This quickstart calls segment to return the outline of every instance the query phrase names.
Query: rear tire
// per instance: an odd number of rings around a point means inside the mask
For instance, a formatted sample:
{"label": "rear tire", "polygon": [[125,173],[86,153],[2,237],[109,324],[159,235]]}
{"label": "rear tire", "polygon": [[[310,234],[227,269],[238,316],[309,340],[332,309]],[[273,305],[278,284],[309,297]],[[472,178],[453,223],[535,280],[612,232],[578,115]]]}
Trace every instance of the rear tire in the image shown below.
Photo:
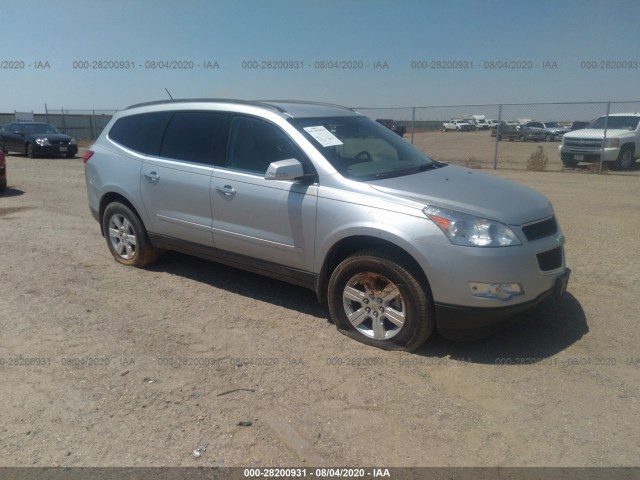
{"label": "rear tire", "polygon": [[118,202],[113,202],[106,207],[102,218],[103,230],[107,244],[115,260],[122,264],[131,266],[142,267],[149,265],[156,261],[158,256],[158,250],[151,244],[141,219],[127,206]]}
{"label": "rear tire", "polygon": [[368,249],[349,256],[337,266],[332,275],[328,287],[328,300],[330,313],[338,329],[346,335],[360,342],[386,350],[414,351],[422,345],[433,331],[435,324],[435,316],[431,296],[408,267],[393,256],[380,249]]}

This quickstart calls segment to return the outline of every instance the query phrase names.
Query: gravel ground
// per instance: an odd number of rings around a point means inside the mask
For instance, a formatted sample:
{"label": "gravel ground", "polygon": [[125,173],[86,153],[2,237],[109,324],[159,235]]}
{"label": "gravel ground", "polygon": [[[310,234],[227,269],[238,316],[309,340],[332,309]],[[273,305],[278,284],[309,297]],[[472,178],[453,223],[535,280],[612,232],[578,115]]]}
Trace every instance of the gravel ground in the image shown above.
{"label": "gravel ground", "polygon": [[[171,252],[150,269],[127,268],[114,262],[88,210],[81,159],[36,159],[8,156],[9,189],[0,198],[0,376],[0,466],[636,466],[640,457],[640,331],[638,327],[640,207],[638,177],[625,175],[505,170],[492,173],[532,186],[551,198],[567,239],[567,263],[574,270],[567,294],[559,304],[546,304],[514,326],[479,342],[455,343],[434,335],[417,354],[378,351],[343,337],[327,320],[327,311],[308,290]],[[202,446],[199,459],[191,453]]]}

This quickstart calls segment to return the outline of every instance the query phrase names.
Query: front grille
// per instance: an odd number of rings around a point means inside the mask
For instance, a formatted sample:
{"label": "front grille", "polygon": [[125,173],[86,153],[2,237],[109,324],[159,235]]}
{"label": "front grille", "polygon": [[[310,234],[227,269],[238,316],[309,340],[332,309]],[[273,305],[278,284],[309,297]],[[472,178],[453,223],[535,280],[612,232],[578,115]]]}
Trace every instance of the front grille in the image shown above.
{"label": "front grille", "polygon": [[532,241],[556,234],[558,230],[558,227],[554,216],[550,218],[536,223],[527,225],[522,227],[523,232],[525,235],[528,241]]}
{"label": "front grille", "polygon": [[551,250],[537,254],[537,259],[539,266],[542,271],[548,271],[555,270],[562,267],[563,254],[562,247],[560,246]]}
{"label": "front grille", "polygon": [[65,146],[69,144],[69,142],[67,141],[50,141],[51,145],[58,146]]}
{"label": "front grille", "polygon": [[565,137],[564,145],[567,147],[582,148],[602,148],[602,139],[582,138],[569,138]]}

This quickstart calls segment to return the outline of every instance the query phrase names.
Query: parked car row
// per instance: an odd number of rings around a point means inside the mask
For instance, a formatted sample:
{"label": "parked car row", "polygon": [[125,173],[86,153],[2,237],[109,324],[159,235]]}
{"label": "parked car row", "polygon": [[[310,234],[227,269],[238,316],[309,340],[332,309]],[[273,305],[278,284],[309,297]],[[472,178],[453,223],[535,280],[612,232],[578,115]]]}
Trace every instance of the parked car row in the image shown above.
{"label": "parked car row", "polygon": [[43,155],[63,155],[69,158],[75,157],[78,152],[78,146],[76,140],[69,136],[58,131],[54,126],[47,123],[33,122],[14,122],[0,128],[0,149],[3,153],[16,152],[23,154],[30,158]]}
{"label": "parked car row", "polygon": [[557,141],[566,133],[570,131],[570,128],[561,125],[557,122],[547,122],[530,121],[523,123],[519,123],[511,122],[502,124],[498,132],[497,125],[491,132],[491,136],[498,136],[498,140],[506,139],[510,140],[531,141]]}

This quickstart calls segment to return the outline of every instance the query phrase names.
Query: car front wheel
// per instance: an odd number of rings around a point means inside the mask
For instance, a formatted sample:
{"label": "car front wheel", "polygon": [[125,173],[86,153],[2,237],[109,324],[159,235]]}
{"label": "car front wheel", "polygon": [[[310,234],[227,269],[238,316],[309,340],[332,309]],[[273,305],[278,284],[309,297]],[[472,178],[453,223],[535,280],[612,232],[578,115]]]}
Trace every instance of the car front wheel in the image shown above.
{"label": "car front wheel", "polygon": [[35,158],[35,155],[33,147],[31,144],[26,144],[25,151],[26,156],[31,159]]}
{"label": "car front wheel", "polygon": [[158,253],[157,249],[153,247],[149,240],[144,226],[138,216],[127,206],[118,202],[113,202],[106,207],[103,217],[103,230],[109,249],[116,261],[122,264],[141,267],[151,264],[157,259]]}
{"label": "car front wheel", "polygon": [[624,147],[620,152],[617,160],[613,162],[612,167],[617,170],[626,170],[630,168],[634,162],[633,153],[632,148]]}
{"label": "car front wheel", "polygon": [[432,332],[435,325],[432,300],[430,296],[414,274],[401,262],[381,250],[373,249],[362,251],[348,257],[337,266],[330,279],[328,296],[330,313],[340,331],[360,342],[387,350],[414,351],[422,345]]}

